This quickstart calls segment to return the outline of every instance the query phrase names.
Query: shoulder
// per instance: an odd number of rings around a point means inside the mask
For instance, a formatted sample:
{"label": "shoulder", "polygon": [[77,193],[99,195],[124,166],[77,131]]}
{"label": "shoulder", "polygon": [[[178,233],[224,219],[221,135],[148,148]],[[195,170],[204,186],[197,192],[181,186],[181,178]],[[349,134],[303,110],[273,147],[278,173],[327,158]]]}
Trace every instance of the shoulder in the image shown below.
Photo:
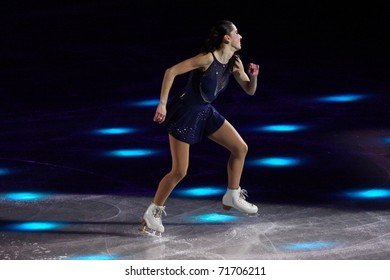
{"label": "shoulder", "polygon": [[172,75],[179,75],[193,70],[198,69],[201,71],[205,71],[211,64],[213,62],[213,58],[211,53],[199,53],[199,54],[180,62],[173,66],[167,69]]}
{"label": "shoulder", "polygon": [[204,53],[200,53],[193,58],[196,59],[198,63],[197,63],[201,69],[203,71],[204,71],[213,63],[214,59],[214,58],[211,52],[206,52],[208,53],[202,52]]}
{"label": "shoulder", "polygon": [[200,53],[194,57],[196,58],[201,62],[204,64],[210,65],[214,60],[213,56],[211,52],[206,52],[208,53]]}

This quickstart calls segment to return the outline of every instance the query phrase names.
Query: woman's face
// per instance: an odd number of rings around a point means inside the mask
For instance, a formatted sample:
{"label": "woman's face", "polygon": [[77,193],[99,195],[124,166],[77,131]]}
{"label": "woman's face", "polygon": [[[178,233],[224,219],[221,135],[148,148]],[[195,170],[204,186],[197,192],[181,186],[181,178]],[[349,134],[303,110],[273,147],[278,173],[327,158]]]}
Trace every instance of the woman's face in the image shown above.
{"label": "woman's face", "polygon": [[241,42],[242,36],[239,34],[237,29],[235,25],[232,25],[233,29],[228,35],[231,39],[231,44],[235,49],[240,50],[241,48]]}

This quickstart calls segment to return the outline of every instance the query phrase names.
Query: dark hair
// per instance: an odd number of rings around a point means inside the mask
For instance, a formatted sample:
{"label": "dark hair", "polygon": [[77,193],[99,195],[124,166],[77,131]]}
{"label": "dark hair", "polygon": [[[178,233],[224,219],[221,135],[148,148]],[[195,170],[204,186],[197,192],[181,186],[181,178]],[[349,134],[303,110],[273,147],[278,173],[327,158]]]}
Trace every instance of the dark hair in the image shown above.
{"label": "dark hair", "polygon": [[215,23],[215,24],[210,30],[209,36],[204,43],[201,48],[201,52],[205,52],[205,53],[214,51],[214,50],[218,49],[223,41],[223,37],[228,34],[233,30],[233,24],[231,21],[225,20],[220,20]]}
{"label": "dark hair", "polygon": [[[218,20],[210,30],[209,36],[206,40],[201,48],[201,52],[208,53],[208,52],[212,52],[219,48],[220,48],[220,46],[223,41],[223,37],[228,34],[233,30],[233,22],[232,22],[228,20]],[[239,56],[237,51],[229,61],[229,67],[230,71],[233,71],[233,67],[238,60]]]}

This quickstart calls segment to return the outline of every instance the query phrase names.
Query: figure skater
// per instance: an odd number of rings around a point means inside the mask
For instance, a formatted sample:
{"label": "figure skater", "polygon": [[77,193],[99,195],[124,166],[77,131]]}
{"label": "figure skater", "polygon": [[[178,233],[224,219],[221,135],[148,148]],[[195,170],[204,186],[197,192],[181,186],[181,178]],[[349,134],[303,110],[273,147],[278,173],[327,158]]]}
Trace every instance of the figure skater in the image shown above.
{"label": "figure skater", "polygon": [[[248,146],[236,130],[211,104],[227,86],[231,74],[248,95],[254,95],[257,88],[257,77],[259,73],[259,65],[249,62],[246,73],[242,62],[237,53],[241,48],[241,41],[242,37],[233,23],[227,20],[220,20],[212,27],[208,38],[204,43],[199,54],[183,61],[167,69],[162,82],[160,101],[157,107],[153,120],[167,128],[172,159],[172,170],[163,177],[159,184],[153,200],[145,213],[139,230],[161,236],[164,230],[161,218],[162,214],[166,214],[164,204],[174,188],[186,175],[189,163],[189,153],[190,145],[200,142],[205,136],[229,150],[230,154],[227,166],[228,183],[227,190],[222,199],[223,209],[228,210],[232,208],[247,214],[256,214],[258,210],[257,206],[246,201],[247,192],[239,186]],[[176,76],[184,74],[190,72],[188,81],[184,91],[177,94],[172,98],[168,98],[172,86]]]}

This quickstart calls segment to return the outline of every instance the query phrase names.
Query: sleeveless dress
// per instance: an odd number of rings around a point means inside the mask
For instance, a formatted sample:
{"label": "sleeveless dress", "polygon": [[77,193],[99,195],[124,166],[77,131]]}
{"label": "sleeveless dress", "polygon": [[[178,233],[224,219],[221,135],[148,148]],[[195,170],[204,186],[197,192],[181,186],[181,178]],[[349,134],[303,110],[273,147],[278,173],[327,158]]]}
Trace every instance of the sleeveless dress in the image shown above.
{"label": "sleeveless dress", "polygon": [[200,142],[204,136],[209,136],[221,127],[225,120],[225,118],[210,104],[216,99],[220,93],[226,89],[231,73],[227,64],[223,64],[218,61],[213,52],[212,54],[214,59],[212,63],[206,71],[202,72],[198,70],[193,70],[190,74],[184,93],[176,95],[168,101],[166,118],[163,124],[172,136],[179,140],[189,144],[194,144]]}

